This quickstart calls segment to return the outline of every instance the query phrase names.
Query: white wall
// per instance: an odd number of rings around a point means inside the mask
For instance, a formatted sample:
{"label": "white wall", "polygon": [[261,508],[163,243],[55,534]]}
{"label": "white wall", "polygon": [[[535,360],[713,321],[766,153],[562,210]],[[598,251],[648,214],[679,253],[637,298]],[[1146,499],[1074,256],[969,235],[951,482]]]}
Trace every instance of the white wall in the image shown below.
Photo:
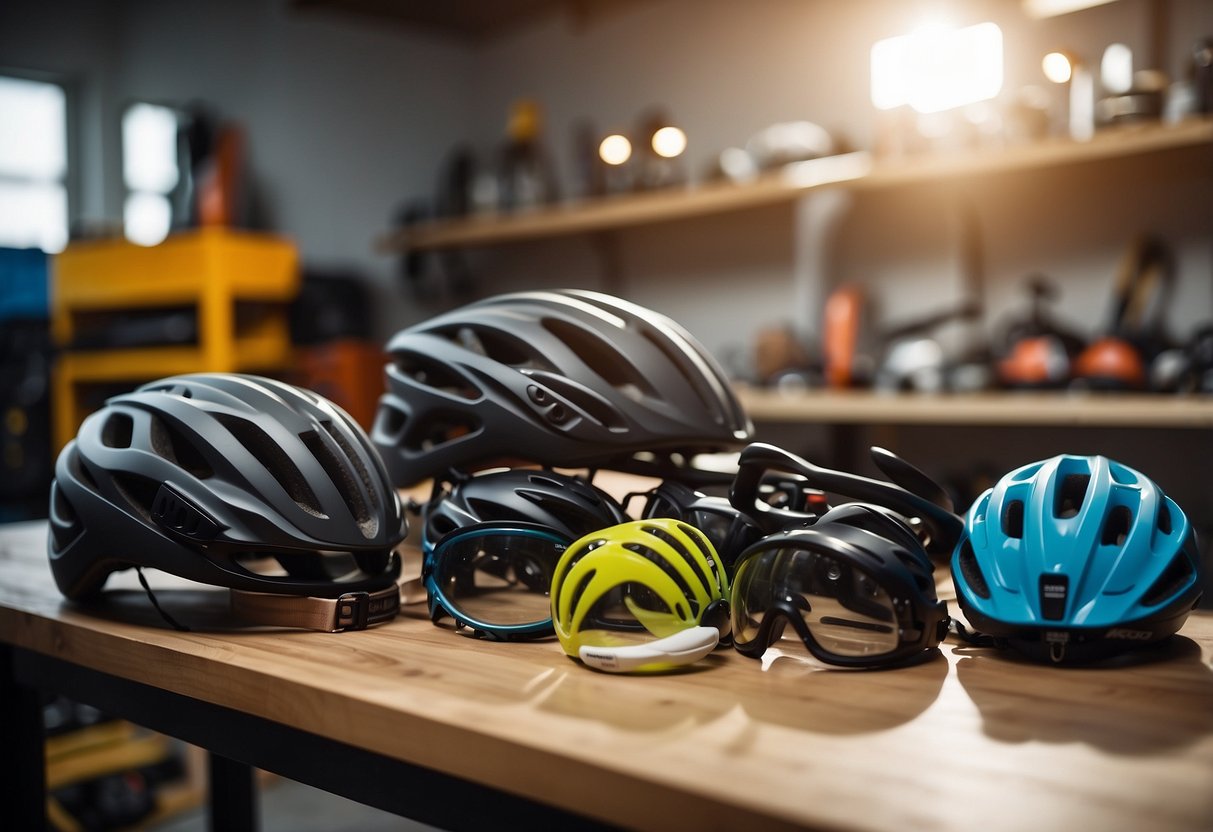
{"label": "white wall", "polygon": [[[604,129],[629,129],[648,106],[661,105],[689,132],[688,168],[701,176],[722,148],[742,144],[750,134],[775,121],[810,119],[868,148],[873,142],[874,111],[869,100],[868,49],[880,38],[910,31],[928,8],[942,8],[958,25],[995,20],[1004,31],[1007,94],[1031,83],[1046,86],[1038,65],[1044,52],[1061,46],[1096,60],[1109,42],[1124,41],[1141,61],[1148,52],[1149,8],[1143,0],[1130,0],[1043,21],[1030,21],[1011,0],[937,4],[874,0],[844,3],[825,0],[659,0],[578,27],[555,18],[490,45],[476,54],[476,130],[485,150],[502,131],[510,101],[527,95],[540,101],[547,116],[547,137],[567,181],[572,177],[572,126],[587,117]],[[805,273],[802,262],[815,256],[798,248],[795,232],[804,222],[793,208],[665,224],[614,235],[619,274],[606,284],[594,239],[497,249],[478,263],[484,293],[533,283],[604,285],[677,317],[719,355],[746,352],[755,327],[783,321],[814,331],[823,287],[848,279],[869,285],[888,324],[917,317],[956,297],[959,285],[954,193],[946,188],[920,187],[839,200],[841,209],[818,212],[838,226],[818,241],[820,265]],[[1021,281],[1028,272],[1043,271],[1060,280],[1066,312],[1089,332],[1104,320],[1110,281],[1132,235],[1152,230],[1178,246],[1182,281],[1172,309],[1173,328],[1180,336],[1213,314],[1213,211],[1209,209],[1210,164],[1193,154],[1199,170],[1123,162],[1096,168],[1008,177],[961,188],[977,211],[985,243],[989,328],[994,331],[1008,308],[1022,303]],[[1177,0],[1171,3],[1172,73],[1197,35],[1213,33],[1213,2]],[[807,277],[819,286],[797,285]]]}

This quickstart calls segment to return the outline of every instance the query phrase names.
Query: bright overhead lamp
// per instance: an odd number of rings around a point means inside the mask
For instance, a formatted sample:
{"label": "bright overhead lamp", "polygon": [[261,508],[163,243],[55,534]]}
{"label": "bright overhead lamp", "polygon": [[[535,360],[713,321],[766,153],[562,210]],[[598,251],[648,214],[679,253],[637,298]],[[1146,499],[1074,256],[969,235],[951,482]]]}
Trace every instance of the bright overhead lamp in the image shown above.
{"label": "bright overhead lamp", "polygon": [[993,98],[1001,91],[1003,80],[1003,54],[1001,29],[995,24],[989,22],[958,29],[930,26],[906,35],[878,41],[871,49],[871,99],[876,108],[885,110],[907,105],[919,113],[935,113]]}
{"label": "bright overhead lamp", "polygon": [[1113,2],[1113,0],[1021,0],[1021,4],[1026,14],[1030,17],[1040,19],[1069,13]]}

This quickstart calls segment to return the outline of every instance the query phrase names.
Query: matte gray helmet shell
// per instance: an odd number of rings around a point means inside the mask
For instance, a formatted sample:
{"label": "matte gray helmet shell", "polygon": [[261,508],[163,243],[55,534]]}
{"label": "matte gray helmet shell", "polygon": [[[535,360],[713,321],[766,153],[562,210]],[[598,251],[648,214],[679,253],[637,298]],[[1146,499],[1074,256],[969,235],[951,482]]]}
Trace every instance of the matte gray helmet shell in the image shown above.
{"label": "matte gray helmet shell", "polygon": [[565,536],[571,542],[587,534],[625,522],[630,519],[615,499],[583,478],[545,470],[514,469],[486,472],[458,482],[428,502],[423,508],[425,545],[434,545],[446,534],[471,525],[487,522],[524,522],[542,525]]}
{"label": "matte gray helmet shell", "polygon": [[[233,374],[198,374],[169,377],[113,398],[83,422],[77,436],[59,455],[51,490],[49,552],[51,570],[62,594],[75,600],[98,592],[112,572],[134,566],[150,566],[193,581],[241,590],[333,598],[347,592],[384,590],[400,573],[400,560],[392,551],[408,532],[401,504],[367,435],[341,408],[309,391],[265,378]],[[255,572],[246,563],[271,555],[283,568]]]}
{"label": "matte gray helmet shell", "polygon": [[609,295],[585,290],[558,290],[504,294],[476,302],[399,331],[387,344],[386,393],[381,397],[372,436],[396,485],[405,486],[450,472],[487,467],[503,459],[521,459],[543,465],[629,468],[628,460],[640,451],[683,455],[740,448],[752,438],[753,428],[718,364],[692,335],[666,316]]}

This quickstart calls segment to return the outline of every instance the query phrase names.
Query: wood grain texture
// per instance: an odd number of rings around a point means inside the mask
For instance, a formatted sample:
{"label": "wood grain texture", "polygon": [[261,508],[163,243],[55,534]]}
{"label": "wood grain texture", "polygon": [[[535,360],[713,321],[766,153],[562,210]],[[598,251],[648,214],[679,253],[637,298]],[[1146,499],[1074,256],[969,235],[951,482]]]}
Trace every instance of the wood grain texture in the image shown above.
{"label": "wood grain texture", "polygon": [[762,663],[722,650],[688,673],[619,677],[593,672],[566,658],[554,640],[508,645],[478,641],[430,623],[422,607],[413,607],[393,623],[363,632],[332,634],[241,629],[225,615],[226,596],[152,575],[161,603],[195,630],[183,634],[168,629],[119,575],[105,604],[89,611],[61,601],[44,557],[45,525],[0,526],[0,639],[76,663],[239,710],[627,826],[657,829],[809,828],[863,830],[974,829],[1208,830],[1213,819],[1213,618],[1198,615],[1148,662],[1093,669],[1061,670],[1029,664],[986,650],[947,645],[935,659],[911,668],[879,672],[824,671],[801,655],[769,653]]}

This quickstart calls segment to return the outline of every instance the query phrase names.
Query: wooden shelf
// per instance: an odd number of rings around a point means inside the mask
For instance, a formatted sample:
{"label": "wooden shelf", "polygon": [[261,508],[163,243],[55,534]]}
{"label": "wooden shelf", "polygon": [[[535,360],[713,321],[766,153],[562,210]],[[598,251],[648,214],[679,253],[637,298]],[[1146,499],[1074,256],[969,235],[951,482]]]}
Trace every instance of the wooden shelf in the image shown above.
{"label": "wooden shelf", "polygon": [[989,426],[1063,426],[1186,429],[1207,429],[1213,426],[1213,397],[1136,394],[1052,392],[992,392],[965,394],[899,394],[864,391],[816,391],[790,394],[739,386],[738,397],[755,422]]}
{"label": "wooden shelf", "polygon": [[869,153],[857,152],[792,164],[747,184],[719,182],[692,187],[567,202],[548,208],[508,215],[487,215],[423,223],[386,234],[376,240],[376,249],[383,253],[488,245],[615,229],[740,210],[792,201],[817,188],[842,186],[860,189],[882,188],[960,178],[1019,172],[1027,170],[1105,160],[1213,144],[1213,118],[1193,118],[1174,125],[1133,125],[1104,130],[1085,143],[1060,138],[1022,146],[947,155],[919,156],[905,159],[877,160]]}

